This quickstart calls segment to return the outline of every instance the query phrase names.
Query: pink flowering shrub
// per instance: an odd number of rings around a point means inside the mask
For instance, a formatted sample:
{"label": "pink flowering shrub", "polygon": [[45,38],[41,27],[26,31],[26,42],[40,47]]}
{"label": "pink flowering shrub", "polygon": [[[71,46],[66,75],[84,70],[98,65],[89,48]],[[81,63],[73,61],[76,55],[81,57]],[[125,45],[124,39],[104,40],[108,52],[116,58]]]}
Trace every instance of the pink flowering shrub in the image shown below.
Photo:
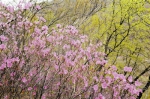
{"label": "pink flowering shrub", "polygon": [[[10,99],[11,98],[23,98],[46,99],[96,99],[135,99],[138,95],[141,90],[137,87],[141,85],[141,83],[137,81],[134,83],[132,83],[132,76],[129,77],[122,74],[117,73],[117,68],[114,66],[110,66],[104,58],[105,54],[96,50],[101,47],[101,42],[95,45],[91,44],[88,44],[88,37],[85,35],[81,35],[76,28],[72,26],[68,26],[64,27],[58,24],[51,30],[45,25],[41,25],[46,21],[43,17],[39,17],[37,21],[30,21],[29,17],[24,15],[25,11],[30,9],[35,10],[40,10],[40,6],[33,7],[31,3],[26,3],[23,7],[21,2],[18,6],[17,12],[13,7],[7,6],[0,4],[0,6],[4,8],[0,13],[0,32],[0,94],[0,98]],[[125,67],[124,70],[126,72],[131,72],[133,68]]]}

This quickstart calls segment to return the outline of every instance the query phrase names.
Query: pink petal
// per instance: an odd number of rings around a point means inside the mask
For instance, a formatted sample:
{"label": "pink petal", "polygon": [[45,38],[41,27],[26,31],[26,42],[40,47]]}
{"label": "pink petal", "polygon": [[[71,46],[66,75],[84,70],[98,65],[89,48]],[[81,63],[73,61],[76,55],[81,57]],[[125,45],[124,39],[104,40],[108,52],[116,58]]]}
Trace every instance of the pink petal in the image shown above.
{"label": "pink petal", "polygon": [[141,86],[143,84],[139,82],[140,81],[135,81],[135,86]]}
{"label": "pink petal", "polygon": [[129,72],[133,71],[132,70],[132,67],[126,67],[128,66],[124,67],[124,71]]}
{"label": "pink petal", "polygon": [[94,91],[97,91],[98,89],[98,85],[94,85],[93,87]]}

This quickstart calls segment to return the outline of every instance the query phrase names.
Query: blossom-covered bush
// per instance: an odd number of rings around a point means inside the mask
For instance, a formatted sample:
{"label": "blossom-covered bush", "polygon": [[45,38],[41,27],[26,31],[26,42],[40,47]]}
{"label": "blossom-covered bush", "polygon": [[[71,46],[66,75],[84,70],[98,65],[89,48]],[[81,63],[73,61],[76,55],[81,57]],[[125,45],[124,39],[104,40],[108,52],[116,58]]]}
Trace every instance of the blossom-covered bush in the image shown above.
{"label": "blossom-covered bush", "polygon": [[[28,11],[28,14],[31,9],[35,11],[40,10],[40,6],[36,6],[31,3],[24,3],[20,2],[15,10],[12,6],[6,6],[1,3],[0,22],[0,98],[11,99],[9,98],[36,99],[135,99],[141,90],[137,87],[141,85],[137,80],[135,83],[132,83],[132,76],[129,76],[122,74],[117,73],[117,68],[114,66],[110,66],[105,59],[105,55],[103,52],[99,52],[97,49],[101,48],[101,43],[97,43],[96,45],[89,43],[88,37],[79,33],[75,27],[69,25],[65,26],[58,24],[52,29],[45,25],[43,25],[46,20],[42,17],[36,16],[38,20],[32,21],[29,15],[23,14]],[[129,67],[125,67],[124,70],[126,72],[131,72],[133,68]]]}

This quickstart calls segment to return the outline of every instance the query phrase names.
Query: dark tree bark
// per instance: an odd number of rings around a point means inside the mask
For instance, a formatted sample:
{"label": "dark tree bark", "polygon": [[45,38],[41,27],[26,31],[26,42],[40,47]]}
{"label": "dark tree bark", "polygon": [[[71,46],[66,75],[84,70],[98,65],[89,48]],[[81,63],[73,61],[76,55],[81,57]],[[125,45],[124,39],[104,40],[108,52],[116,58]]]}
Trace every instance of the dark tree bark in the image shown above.
{"label": "dark tree bark", "polygon": [[137,99],[141,99],[142,96],[145,91],[148,90],[148,89],[150,85],[150,77],[149,75],[149,79],[146,85],[143,87],[142,92],[140,92],[139,97],[138,95]]}

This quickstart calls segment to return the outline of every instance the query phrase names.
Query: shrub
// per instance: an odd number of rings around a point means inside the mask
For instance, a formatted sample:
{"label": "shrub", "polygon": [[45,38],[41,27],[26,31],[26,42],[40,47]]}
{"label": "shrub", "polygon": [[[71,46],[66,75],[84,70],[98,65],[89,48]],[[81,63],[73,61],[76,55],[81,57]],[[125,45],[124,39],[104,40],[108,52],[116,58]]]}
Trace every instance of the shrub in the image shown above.
{"label": "shrub", "polygon": [[[15,98],[19,98],[52,99],[79,99],[77,98],[88,99],[135,99],[141,90],[137,88],[141,84],[137,81],[132,84],[132,77],[123,74],[117,73],[117,68],[114,66],[110,66],[105,59],[105,54],[102,52],[100,52],[96,49],[101,48],[101,43],[94,44],[88,43],[88,36],[80,34],[76,28],[70,25],[66,26],[62,26],[61,24],[57,24],[54,28],[50,30],[46,25],[42,25],[47,21],[42,17],[36,16],[37,20],[31,21],[29,17],[24,13],[28,12],[28,14],[31,10],[39,10],[31,3],[20,3],[17,8],[14,9],[12,6],[6,6],[1,3],[0,5],[2,8],[0,14],[0,72],[0,97],[6,99]],[[126,72],[131,72],[133,68],[125,67],[124,70]]]}

